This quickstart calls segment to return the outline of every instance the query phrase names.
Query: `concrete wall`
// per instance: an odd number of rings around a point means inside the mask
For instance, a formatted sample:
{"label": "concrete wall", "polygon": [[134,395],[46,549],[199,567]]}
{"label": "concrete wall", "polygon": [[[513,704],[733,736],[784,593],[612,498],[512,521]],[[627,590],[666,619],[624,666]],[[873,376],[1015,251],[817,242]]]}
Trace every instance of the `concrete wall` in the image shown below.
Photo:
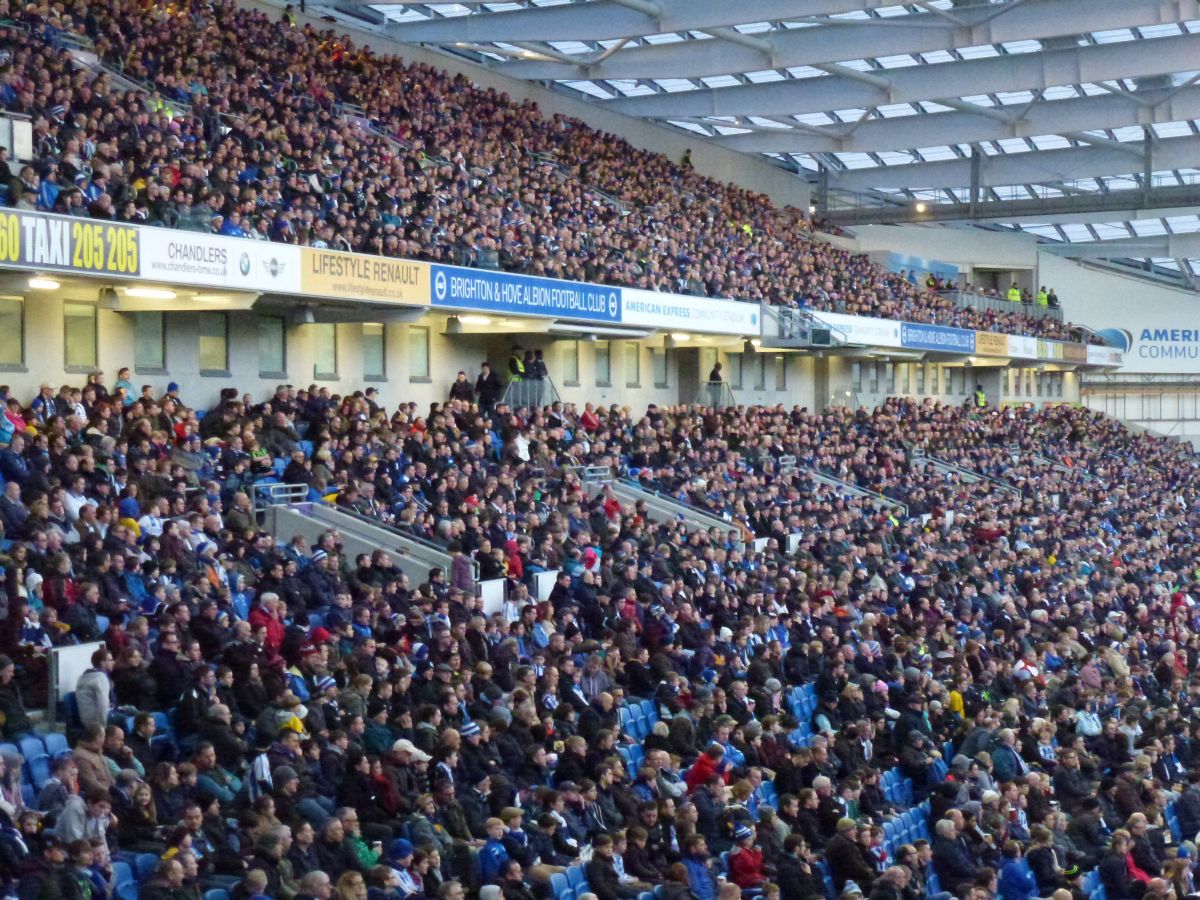
{"label": "concrete wall", "polygon": [[[518,320],[507,319],[476,327],[477,333],[447,334],[447,316],[430,314],[410,323],[385,324],[385,378],[367,378],[362,323],[336,324],[337,376],[317,378],[314,372],[316,325],[286,324],[286,373],[263,372],[258,343],[259,313],[235,310],[228,315],[228,369],[201,373],[199,321],[195,313],[165,313],[165,368],[135,371],[131,379],[137,389],[148,383],[160,394],[171,381],[179,383],[186,402],[201,409],[211,406],[225,386],[264,399],[281,381],[303,387],[316,383],[343,395],[375,385],[386,407],[413,400],[421,409],[436,401],[444,401],[457,372],[463,369],[473,381],[484,358],[504,373],[512,345],[543,350],[551,377],[564,400],[576,403],[621,404],[640,411],[648,404],[671,405],[695,400],[694,392],[681,385],[681,361],[689,354],[693,371],[698,360],[702,380],[719,360],[735,403],[822,408],[831,402],[874,406],[896,393],[958,404],[983,380],[993,401],[1027,403],[1078,401],[1079,388],[1075,374],[1040,373],[1035,369],[963,368],[930,363],[891,362],[882,356],[862,359],[795,352],[762,351],[717,337],[675,335],[669,343],[665,334],[655,334],[641,340],[575,340],[573,336],[526,333]],[[0,365],[0,378],[20,400],[31,400],[41,382],[83,384],[89,367],[66,367],[63,301],[94,303],[94,298],[75,290],[51,295],[30,295],[25,302],[24,363]],[[112,386],[119,367],[135,367],[135,321],[133,314],[102,309],[97,311],[97,362]],[[410,338],[427,330],[429,341],[429,373],[415,372]],[[605,349],[610,355],[609,378],[601,379],[597,362]],[[570,378],[569,358],[578,354],[578,378]],[[666,352],[666,382],[654,360]],[[627,363],[634,353],[639,361],[636,374]]]}
{"label": "concrete wall", "polygon": [[[399,43],[366,25],[344,20],[332,25],[313,14],[310,3],[310,15],[297,17],[302,22],[308,21],[320,29],[334,28],[340,33],[350,34],[355,42],[369,46],[381,53],[398,54],[407,59],[468,76],[476,85],[495,88],[518,100],[534,100],[546,115],[561,114],[579,119],[602,131],[617,133],[635,146],[661,153],[675,160],[680,160],[687,149],[691,149],[694,167],[700,173],[723,182],[733,182],[747,189],[767,194],[777,205],[807,209],[810,202],[810,189],[806,179],[758,157],[725,149],[700,137],[606,109],[600,104],[575,99],[565,94],[503,75],[459,57],[435,49]],[[275,0],[242,0],[245,7],[263,9],[277,16],[286,4]]]}

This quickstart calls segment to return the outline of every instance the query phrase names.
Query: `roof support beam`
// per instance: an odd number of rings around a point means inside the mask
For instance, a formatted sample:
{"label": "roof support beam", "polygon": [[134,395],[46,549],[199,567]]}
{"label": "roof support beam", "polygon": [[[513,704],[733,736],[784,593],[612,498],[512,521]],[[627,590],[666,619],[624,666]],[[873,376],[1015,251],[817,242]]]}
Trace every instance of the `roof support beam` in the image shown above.
{"label": "roof support beam", "polygon": [[1133,124],[1148,125],[1200,119],[1200,87],[1189,87],[1155,106],[1113,95],[1038,102],[1031,106],[990,108],[948,99],[936,101],[957,111],[877,119],[863,123],[852,133],[840,126],[796,126],[792,129],[762,129],[753,133],[728,135],[714,139],[729,148],[747,152],[862,152],[930,146],[936,134],[936,143],[954,145],[1055,134],[1113,129]]}
{"label": "roof support beam", "polygon": [[[984,159],[980,174],[981,186],[988,187],[1059,181],[1067,182],[1107,175],[1127,175],[1142,172],[1142,163],[1123,150],[1105,146],[1090,146],[1030,153],[1020,153],[988,156]],[[918,190],[968,187],[971,182],[971,163],[966,158],[868,169],[857,169],[831,173],[831,187],[840,190],[862,192],[874,189],[907,189]],[[1191,167],[1200,156],[1200,136],[1161,139],[1154,148],[1153,169],[1159,171]]]}
{"label": "roof support beam", "polygon": [[[1115,3],[1098,3],[1093,0],[1044,0],[1038,3],[1028,3],[997,16],[994,11],[1009,7],[984,7],[957,12],[969,22],[961,27],[922,14],[876,20],[832,19],[817,27],[779,30],[754,39],[767,41],[771,49],[771,69],[925,52],[1077,34],[1081,30],[1106,30],[1145,26],[1200,18],[1200,0],[1127,0]],[[600,65],[594,59],[580,58],[575,65],[527,61],[505,64],[503,72],[532,80],[705,77],[762,68],[760,48],[705,47],[703,52],[686,42],[631,47]]]}
{"label": "roof support beam", "polygon": [[882,98],[880,89],[840,76],[832,76],[678,93],[618,98],[604,102],[607,107],[628,114],[654,117],[801,114],[848,108],[867,108],[883,102],[899,103],[936,100],[951,95],[956,97],[1028,90],[1043,90],[1051,86],[1190,71],[1200,56],[1200,33],[1034,53],[894,69],[887,71],[892,87],[891,98]]}
{"label": "roof support beam", "polygon": [[833,15],[897,5],[898,0],[743,0],[735,3],[728,0],[660,0],[647,4],[646,0],[634,0],[638,5],[660,7],[662,12],[653,15],[616,0],[593,0],[589,2],[390,24],[387,33],[395,39],[412,43],[450,43],[462,41],[509,42],[517,40],[594,41],[661,33],[697,30],[759,22]]}
{"label": "roof support beam", "polygon": [[1073,242],[1062,246],[1054,245],[1046,248],[1058,256],[1077,259],[1115,258],[1173,258],[1177,259],[1200,258],[1200,233],[1187,233],[1084,242]]}

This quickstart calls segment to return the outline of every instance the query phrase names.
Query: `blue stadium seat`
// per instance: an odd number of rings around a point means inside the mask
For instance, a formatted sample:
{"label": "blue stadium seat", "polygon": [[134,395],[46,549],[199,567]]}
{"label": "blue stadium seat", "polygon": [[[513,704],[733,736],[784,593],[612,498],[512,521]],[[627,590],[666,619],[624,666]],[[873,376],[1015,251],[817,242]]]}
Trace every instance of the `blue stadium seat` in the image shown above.
{"label": "blue stadium seat", "polygon": [[120,900],[137,900],[137,888],[131,866],[127,862],[114,860],[112,864],[114,891],[114,896]]}
{"label": "blue stadium seat", "polygon": [[566,876],[560,873],[553,873],[550,878],[550,885],[554,900],[569,900],[572,896],[572,890]]}
{"label": "blue stadium seat", "polygon": [[140,883],[152,877],[159,862],[159,857],[152,853],[141,853],[136,856],[135,865],[137,879]]}
{"label": "blue stadium seat", "polygon": [[643,716],[652,727],[659,719],[659,715],[654,703],[649,700],[644,700],[640,704],[643,712]]}
{"label": "blue stadium seat", "polygon": [[70,749],[65,735],[58,732],[51,732],[44,735],[42,739],[47,753],[52,758],[56,757],[65,753],[69,753]]}
{"label": "blue stadium seat", "polygon": [[572,866],[567,869],[566,874],[567,881],[570,888],[577,893],[580,886],[587,884],[582,866]]}
{"label": "blue stadium seat", "polygon": [[204,892],[203,896],[203,900],[229,900],[230,896],[227,890],[219,888],[215,888]]}

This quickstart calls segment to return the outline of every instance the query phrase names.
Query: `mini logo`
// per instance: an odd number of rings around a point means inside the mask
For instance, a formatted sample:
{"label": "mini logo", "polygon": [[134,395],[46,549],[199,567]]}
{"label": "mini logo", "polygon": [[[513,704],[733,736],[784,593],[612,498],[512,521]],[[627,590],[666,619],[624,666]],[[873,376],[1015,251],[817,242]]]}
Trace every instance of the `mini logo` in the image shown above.
{"label": "mini logo", "polygon": [[446,277],[444,272],[439,271],[436,273],[434,286],[435,296],[438,301],[444,301],[446,297],[447,285]]}
{"label": "mini logo", "polygon": [[609,317],[613,319],[617,319],[618,309],[618,298],[615,292],[610,292],[608,300],[608,309]]}
{"label": "mini logo", "polygon": [[246,276],[250,274],[251,264],[248,253],[244,252],[240,255],[239,264],[239,269],[242,275]]}
{"label": "mini logo", "polygon": [[264,267],[267,272],[272,278],[276,278],[283,272],[285,265],[282,261],[277,258],[273,257],[263,263]]}
{"label": "mini logo", "polygon": [[1133,339],[1132,334],[1129,330],[1120,328],[1101,329],[1097,334],[1104,339],[1115,348],[1127,352],[1131,349]]}

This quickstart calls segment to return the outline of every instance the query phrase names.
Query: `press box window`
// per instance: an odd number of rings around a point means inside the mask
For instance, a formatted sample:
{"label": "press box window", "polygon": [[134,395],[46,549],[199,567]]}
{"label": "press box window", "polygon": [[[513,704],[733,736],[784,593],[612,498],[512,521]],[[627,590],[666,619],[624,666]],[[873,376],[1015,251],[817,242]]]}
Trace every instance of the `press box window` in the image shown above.
{"label": "press box window", "polygon": [[426,327],[409,326],[408,332],[409,352],[409,381],[429,380],[430,376],[430,329]]}
{"label": "press box window", "polygon": [[638,344],[630,341],[625,343],[624,350],[626,387],[640,387],[640,348]]}
{"label": "press box window", "polygon": [[386,376],[386,329],[382,323],[363,323],[363,353],[364,377],[370,380],[384,380]]}
{"label": "press box window", "polygon": [[336,378],[338,374],[338,361],[336,325],[332,323],[321,323],[308,326],[312,329],[313,343],[314,377],[319,378]]}
{"label": "press box window", "polygon": [[286,354],[286,327],[283,317],[263,316],[258,318],[258,364],[260,375],[267,376],[285,376],[287,371]]}
{"label": "press box window", "polygon": [[653,369],[653,375],[655,387],[661,388],[665,388],[669,386],[668,380],[667,353],[666,349],[656,349],[652,348],[650,352]]}
{"label": "press box window", "polygon": [[165,314],[158,312],[138,312],[133,314],[134,322],[134,362],[136,371],[149,373],[166,371],[165,354]]}
{"label": "press box window", "polygon": [[199,313],[198,317],[199,333],[199,365],[201,374],[224,374],[228,372],[228,315],[223,313]]}
{"label": "press box window", "polygon": [[611,387],[611,354],[610,341],[598,341],[595,346],[595,382],[597,386]]}
{"label": "press box window", "polygon": [[68,369],[94,369],[97,364],[97,306],[92,303],[65,301],[63,305],[64,323],[64,352],[65,364]]}
{"label": "press box window", "polygon": [[564,384],[570,386],[579,386],[579,340],[564,341],[561,356],[561,365]]}

